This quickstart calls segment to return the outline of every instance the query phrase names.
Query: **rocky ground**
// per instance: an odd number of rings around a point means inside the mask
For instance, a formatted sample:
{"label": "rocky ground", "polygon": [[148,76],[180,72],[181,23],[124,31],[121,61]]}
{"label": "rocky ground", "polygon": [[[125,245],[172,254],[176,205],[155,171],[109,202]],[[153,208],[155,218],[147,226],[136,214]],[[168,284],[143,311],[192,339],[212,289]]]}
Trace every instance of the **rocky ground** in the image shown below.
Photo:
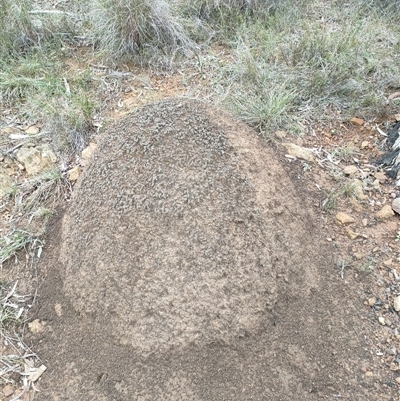
{"label": "rocky ground", "polygon": [[[374,363],[360,366],[365,379],[381,385],[383,397],[400,385],[400,266],[400,224],[399,215],[400,183],[385,174],[373,163],[387,152],[384,133],[387,125],[392,125],[396,119],[393,115],[386,120],[367,121],[357,118],[347,121],[311,124],[304,120],[301,136],[294,136],[289,132],[277,131],[269,138],[270,146],[275,148],[284,166],[296,180],[299,192],[305,196],[317,193],[312,203],[320,215],[321,240],[334,248],[337,257],[332,269],[344,285],[356,285],[362,301],[355,299],[356,306],[369,324],[370,332],[358,332],[369,344]],[[51,146],[39,122],[21,121],[14,119],[14,110],[1,110],[0,135],[0,194],[2,198],[0,227],[3,237],[15,231],[15,227],[29,228],[31,235],[39,241],[42,237],[42,231],[51,213],[35,214],[35,210],[22,208],[25,201],[45,202],[44,208],[49,210],[55,207],[56,199],[37,193],[44,189],[57,191],[57,200],[64,204],[69,201],[71,191],[82,170],[85,169],[96,146],[96,137],[93,137],[87,148],[68,163],[62,162]],[[111,119],[118,119],[134,107],[155,99],[185,94],[186,88],[180,74],[167,77],[153,76],[149,87],[146,82],[132,88],[128,83],[122,96],[111,103],[107,112],[96,121],[99,129]],[[2,401],[34,399],[36,387],[40,388],[40,380],[33,375],[42,364],[29,348],[13,349],[10,344],[3,344],[3,355],[13,355],[20,352],[25,362],[17,373],[6,366],[0,367],[4,384],[0,397]],[[18,289],[9,297],[15,301],[18,293],[32,295],[19,301],[27,311],[34,301],[36,278],[32,260],[40,256],[42,245],[32,242],[35,246],[27,259],[19,252],[19,263],[5,263],[2,269],[2,281],[18,282]],[[49,170],[61,172],[56,185],[43,188],[46,182],[52,181],[44,176]],[[39,330],[34,322],[26,327],[32,331]]]}

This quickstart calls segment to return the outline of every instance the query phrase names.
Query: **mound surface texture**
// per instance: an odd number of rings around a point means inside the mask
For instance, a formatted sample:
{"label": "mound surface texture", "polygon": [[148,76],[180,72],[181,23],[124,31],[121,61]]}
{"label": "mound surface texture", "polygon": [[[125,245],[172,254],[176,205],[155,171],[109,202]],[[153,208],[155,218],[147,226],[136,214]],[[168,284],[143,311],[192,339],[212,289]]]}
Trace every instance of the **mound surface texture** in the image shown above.
{"label": "mound surface texture", "polygon": [[[113,126],[104,135],[97,152],[75,190],[73,199],[60,224],[56,223],[53,242],[42,266],[44,281],[40,294],[41,306],[37,316],[46,322],[45,330],[37,339],[39,352],[49,369],[41,381],[40,400],[255,400],[321,399],[324,395],[343,394],[351,385],[348,372],[343,368],[340,355],[345,355],[349,369],[358,362],[358,343],[347,327],[353,316],[342,317],[340,305],[347,299],[326,275],[328,255],[320,247],[312,216],[297,195],[293,184],[270,150],[263,146],[253,131],[230,117],[195,101],[168,100],[143,107]],[[360,386],[357,395],[348,389],[351,399],[364,399]],[[350,343],[354,359],[348,358]]]}

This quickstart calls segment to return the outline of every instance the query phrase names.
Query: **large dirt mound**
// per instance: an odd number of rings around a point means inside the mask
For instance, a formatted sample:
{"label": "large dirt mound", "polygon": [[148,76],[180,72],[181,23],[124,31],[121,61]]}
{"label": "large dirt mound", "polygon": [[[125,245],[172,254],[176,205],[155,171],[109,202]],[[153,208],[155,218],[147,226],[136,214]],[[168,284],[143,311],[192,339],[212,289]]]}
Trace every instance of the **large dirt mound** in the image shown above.
{"label": "large dirt mound", "polygon": [[[80,183],[57,236],[62,242],[61,249],[54,245],[44,261],[43,271],[47,276],[42,288],[39,317],[47,322],[38,348],[50,369],[42,381],[44,388],[42,399],[79,400],[270,400],[317,399],[323,395],[338,393],[350,383],[339,355],[347,355],[350,342],[355,348],[354,333],[348,333],[349,316],[344,320],[338,303],[346,300],[326,276],[325,262],[330,257],[320,247],[312,215],[297,196],[294,186],[269,149],[263,147],[254,132],[226,115],[195,101],[169,100],[150,105],[133,113],[108,130]],[[357,352],[353,350],[354,359],[347,362],[348,369],[357,363]]]}
{"label": "large dirt mound", "polygon": [[[70,209],[63,239],[65,273],[64,290],[78,312],[106,316],[113,327],[113,335],[124,345],[128,344],[145,352],[195,343],[204,344],[215,342],[229,343],[234,339],[257,332],[267,311],[273,307],[276,299],[276,275],[289,263],[299,263],[304,257],[301,245],[307,235],[305,228],[297,225],[290,236],[278,228],[278,220],[275,215],[295,221],[293,211],[281,207],[282,189],[271,183],[266,205],[259,205],[255,189],[226,135],[210,121],[203,111],[192,105],[170,102],[153,105],[130,116],[109,132],[87,174]],[[273,218],[273,226],[267,223]]]}

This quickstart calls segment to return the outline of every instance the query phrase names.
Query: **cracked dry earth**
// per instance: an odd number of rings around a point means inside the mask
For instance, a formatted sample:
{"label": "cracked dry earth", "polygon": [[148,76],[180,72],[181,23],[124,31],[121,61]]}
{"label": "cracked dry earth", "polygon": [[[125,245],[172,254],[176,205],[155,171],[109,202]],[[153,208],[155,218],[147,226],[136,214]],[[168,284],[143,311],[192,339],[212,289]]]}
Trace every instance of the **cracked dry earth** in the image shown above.
{"label": "cracked dry earth", "polygon": [[[298,164],[289,164],[283,155],[261,141],[253,131],[227,114],[197,101],[179,99],[162,101],[144,107],[122,119],[105,132],[89,165],[78,181],[71,204],[53,225],[38,271],[41,280],[35,317],[44,323],[41,332],[29,335],[28,339],[48,369],[38,382],[41,392],[35,395],[35,400],[199,400],[311,400],[332,399],[355,400],[393,400],[397,398],[396,372],[377,365],[370,338],[375,322],[365,318],[368,306],[361,308],[371,278],[348,268],[343,279],[334,265],[340,254],[341,226],[333,239],[327,240],[326,227],[331,215],[321,215],[319,204],[321,194],[310,179],[298,180],[305,170]],[[374,365],[385,378],[367,374]]]}

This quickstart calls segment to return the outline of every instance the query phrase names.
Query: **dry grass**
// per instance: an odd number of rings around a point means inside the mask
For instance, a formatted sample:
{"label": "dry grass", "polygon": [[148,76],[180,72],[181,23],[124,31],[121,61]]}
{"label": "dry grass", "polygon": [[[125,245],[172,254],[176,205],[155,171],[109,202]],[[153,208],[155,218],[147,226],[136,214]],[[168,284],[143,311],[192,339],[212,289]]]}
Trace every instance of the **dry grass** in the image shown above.
{"label": "dry grass", "polygon": [[109,62],[116,64],[122,61],[145,62],[155,64],[169,59],[179,52],[186,55],[195,45],[189,38],[178,16],[174,15],[170,2],[163,0],[120,0],[116,1],[106,0],[94,0],[90,8],[91,29],[94,40],[98,45],[100,52],[103,52]]}

